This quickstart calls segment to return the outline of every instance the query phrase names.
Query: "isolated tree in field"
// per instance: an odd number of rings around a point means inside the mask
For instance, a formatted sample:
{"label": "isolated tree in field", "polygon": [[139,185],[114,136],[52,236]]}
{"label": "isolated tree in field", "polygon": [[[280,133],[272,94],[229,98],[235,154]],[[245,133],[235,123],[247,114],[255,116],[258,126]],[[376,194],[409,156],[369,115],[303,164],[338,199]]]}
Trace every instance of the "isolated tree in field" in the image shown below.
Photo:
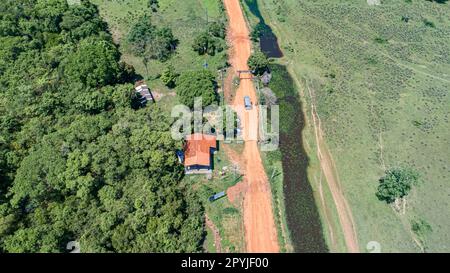
{"label": "isolated tree in field", "polygon": [[206,32],[202,33],[200,33],[194,40],[192,47],[199,55],[209,54],[207,55],[213,56],[217,53],[223,51],[224,48],[223,43],[220,39],[213,37],[209,34]]}
{"label": "isolated tree in field", "polygon": [[161,75],[161,80],[166,86],[170,88],[174,88],[176,84],[176,81],[179,75],[175,72],[175,68],[171,65],[170,65],[164,69]]}
{"label": "isolated tree in field", "polygon": [[147,65],[150,60],[157,60],[163,62],[167,60],[176,49],[177,41],[174,36],[171,29],[166,27],[160,28],[153,26],[149,17],[143,15],[131,29],[128,35],[127,39],[131,52],[136,55],[143,58],[143,62],[146,68],[148,75],[148,69]]}
{"label": "isolated tree in field", "polygon": [[141,16],[138,20],[131,28],[129,34],[128,32],[127,41],[130,46],[131,51],[136,55],[141,56],[145,51],[146,45],[149,40],[153,37],[155,30],[155,26],[153,26],[149,17],[147,16]]}
{"label": "isolated tree in field", "polygon": [[213,102],[217,101],[216,86],[215,78],[213,74],[208,70],[200,70],[196,71],[189,71],[182,74],[178,79],[176,83],[177,85],[177,94],[180,98],[181,103],[186,105],[191,108],[194,106],[194,101],[196,97],[201,97],[203,106],[207,106],[212,104]]}
{"label": "isolated tree in field", "polygon": [[266,55],[261,51],[257,51],[251,55],[248,61],[248,64],[250,68],[254,73],[256,75],[261,75],[266,71],[268,70],[269,62],[269,61]]}
{"label": "isolated tree in field", "polygon": [[198,34],[193,43],[192,48],[201,55],[207,54],[212,56],[219,52],[223,51],[225,47],[224,45],[225,31],[225,25],[221,22],[211,22],[208,26],[206,31]]}
{"label": "isolated tree in field", "polygon": [[419,175],[414,171],[410,169],[404,168],[396,168],[387,171],[384,177],[379,180],[380,183],[376,195],[379,200],[387,202],[389,204],[400,201],[408,195],[414,185],[417,185],[419,179]]}
{"label": "isolated tree in field", "polygon": [[149,60],[158,60],[163,62],[167,60],[175,49],[176,45],[176,41],[172,33],[171,29],[167,28],[163,28],[156,31],[152,39],[147,42],[145,46],[145,50],[143,54],[143,58],[147,64]]}
{"label": "isolated tree in field", "polygon": [[211,39],[207,33],[200,33],[194,40],[192,47],[198,54],[203,55],[207,53],[209,46],[211,42]]}

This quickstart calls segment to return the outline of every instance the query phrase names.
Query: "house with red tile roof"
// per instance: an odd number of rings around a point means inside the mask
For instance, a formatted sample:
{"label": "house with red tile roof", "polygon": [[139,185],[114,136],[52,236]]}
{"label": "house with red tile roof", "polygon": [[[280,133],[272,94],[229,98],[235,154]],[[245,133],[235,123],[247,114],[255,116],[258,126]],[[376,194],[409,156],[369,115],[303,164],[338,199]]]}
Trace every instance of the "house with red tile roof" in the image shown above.
{"label": "house with red tile roof", "polygon": [[186,142],[184,150],[184,158],[185,174],[204,174],[211,173],[213,168],[213,155],[217,148],[217,141],[216,136],[197,133],[190,135],[186,136]]}

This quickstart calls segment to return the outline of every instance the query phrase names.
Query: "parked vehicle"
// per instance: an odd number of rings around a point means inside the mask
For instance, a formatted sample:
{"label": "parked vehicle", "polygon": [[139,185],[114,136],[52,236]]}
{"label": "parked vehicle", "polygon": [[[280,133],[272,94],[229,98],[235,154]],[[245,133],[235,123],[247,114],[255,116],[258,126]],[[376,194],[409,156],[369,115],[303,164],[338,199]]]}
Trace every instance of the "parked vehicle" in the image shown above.
{"label": "parked vehicle", "polygon": [[246,111],[247,110],[252,110],[252,104],[251,100],[249,96],[245,96],[244,99],[244,103]]}

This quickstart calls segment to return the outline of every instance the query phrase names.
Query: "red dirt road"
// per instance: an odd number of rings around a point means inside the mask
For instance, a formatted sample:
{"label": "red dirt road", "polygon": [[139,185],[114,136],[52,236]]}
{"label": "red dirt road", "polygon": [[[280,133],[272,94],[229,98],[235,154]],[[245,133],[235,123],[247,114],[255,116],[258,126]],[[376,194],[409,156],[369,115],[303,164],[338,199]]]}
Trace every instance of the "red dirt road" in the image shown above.
{"label": "red dirt road", "polygon": [[[258,111],[256,107],[249,111],[244,109],[244,104],[243,100],[244,96],[249,96],[254,104],[257,100],[255,89],[251,80],[247,79],[242,79],[234,100],[233,105],[241,119],[243,130],[243,136],[245,143],[245,147],[242,155],[244,164],[243,170],[245,170],[244,183],[246,183],[244,195],[243,208],[246,248],[247,252],[279,252],[279,247],[276,227],[274,220],[270,185],[262,163],[257,143],[258,127]],[[234,70],[248,70],[247,61],[251,53],[251,43],[249,37],[249,32],[240,5],[239,0],[224,0],[225,5],[229,19],[229,30],[228,37],[232,47],[230,57],[230,62]]]}

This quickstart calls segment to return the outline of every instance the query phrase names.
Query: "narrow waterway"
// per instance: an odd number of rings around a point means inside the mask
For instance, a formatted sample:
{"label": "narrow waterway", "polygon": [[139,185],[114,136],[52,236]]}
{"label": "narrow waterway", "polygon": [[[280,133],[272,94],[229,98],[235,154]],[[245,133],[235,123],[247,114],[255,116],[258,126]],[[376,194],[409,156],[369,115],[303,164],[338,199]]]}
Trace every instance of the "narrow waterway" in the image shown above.
{"label": "narrow waterway", "polygon": [[289,73],[283,65],[271,64],[272,78],[270,87],[277,96],[280,109],[280,147],[283,171],[283,191],[285,200],[287,225],[290,233],[295,252],[329,252],[325,242],[321,223],[312,188],[308,180],[307,171],[309,160],[303,145],[302,132],[305,124],[304,115],[302,109],[302,104],[300,100],[293,81]]}
{"label": "narrow waterway", "polygon": [[256,0],[245,0],[245,2],[250,11],[254,16],[258,18],[259,22],[255,27],[259,35],[259,44],[261,49],[268,57],[275,58],[280,58],[284,56],[279,46],[277,37],[273,32],[270,26],[266,24],[264,19],[260,12],[258,4]]}
{"label": "narrow waterway", "polygon": [[[300,99],[293,80],[290,75],[285,66],[277,64],[272,64],[270,68],[272,73],[272,79],[269,87],[273,90],[277,97],[280,108],[280,147],[282,164],[284,177],[283,184],[283,192],[285,200],[287,225],[290,233],[293,246],[295,252],[328,252],[328,248],[325,242],[321,221],[317,206],[314,197],[313,191],[308,179],[307,170],[309,164],[309,160],[303,145],[302,132],[304,128],[305,120]],[[258,4],[256,0],[244,0],[250,11],[260,20],[259,27],[264,27],[265,31],[261,32],[260,43],[261,49],[270,57],[275,58],[283,56],[279,46],[277,38],[270,27],[265,22],[259,10]]]}

